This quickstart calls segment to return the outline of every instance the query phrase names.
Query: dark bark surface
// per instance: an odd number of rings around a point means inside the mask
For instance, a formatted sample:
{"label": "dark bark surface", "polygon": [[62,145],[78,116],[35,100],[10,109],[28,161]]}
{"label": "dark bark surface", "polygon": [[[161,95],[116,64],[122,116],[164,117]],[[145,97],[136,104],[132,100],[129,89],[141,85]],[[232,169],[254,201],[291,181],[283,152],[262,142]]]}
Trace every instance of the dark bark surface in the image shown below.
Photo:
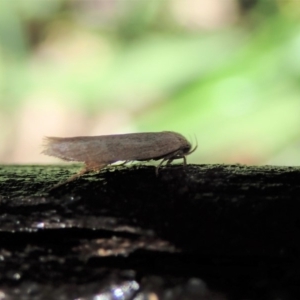
{"label": "dark bark surface", "polygon": [[184,168],[176,166],[161,169],[157,177],[152,166],[116,167],[103,170],[97,174],[88,174],[50,191],[55,184],[66,179],[79,169],[74,166],[1,166],[0,171],[0,299],[150,299],[300,299],[300,273],[299,269],[300,247],[300,168],[290,167],[250,167],[238,165],[189,165]]}

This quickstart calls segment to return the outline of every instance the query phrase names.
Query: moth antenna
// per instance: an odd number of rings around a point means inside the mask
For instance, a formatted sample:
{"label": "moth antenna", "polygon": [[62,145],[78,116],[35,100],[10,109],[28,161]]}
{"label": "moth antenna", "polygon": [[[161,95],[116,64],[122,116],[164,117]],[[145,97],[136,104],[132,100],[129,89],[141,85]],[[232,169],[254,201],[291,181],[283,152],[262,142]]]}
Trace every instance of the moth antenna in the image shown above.
{"label": "moth antenna", "polygon": [[195,152],[198,147],[198,144],[196,136],[195,135],[196,143],[195,147],[190,150],[186,155],[193,154],[191,153]]}

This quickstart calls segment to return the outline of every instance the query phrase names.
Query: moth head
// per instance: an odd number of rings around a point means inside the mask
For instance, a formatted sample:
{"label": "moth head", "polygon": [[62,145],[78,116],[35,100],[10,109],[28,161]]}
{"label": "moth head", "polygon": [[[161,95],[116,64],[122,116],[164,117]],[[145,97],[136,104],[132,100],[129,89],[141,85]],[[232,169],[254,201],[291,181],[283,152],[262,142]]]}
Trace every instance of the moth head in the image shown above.
{"label": "moth head", "polygon": [[196,150],[198,146],[197,142],[196,140],[196,144],[193,148],[192,145],[192,144],[186,140],[185,139],[185,143],[183,143],[182,148],[181,146],[178,152],[177,151],[179,157],[180,156],[186,156],[192,153]]}

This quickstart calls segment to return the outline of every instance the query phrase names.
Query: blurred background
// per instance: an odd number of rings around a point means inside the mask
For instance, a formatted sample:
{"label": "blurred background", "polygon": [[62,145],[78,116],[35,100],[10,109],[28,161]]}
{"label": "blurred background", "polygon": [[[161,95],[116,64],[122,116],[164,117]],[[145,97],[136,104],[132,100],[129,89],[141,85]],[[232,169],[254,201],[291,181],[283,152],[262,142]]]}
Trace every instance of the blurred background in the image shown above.
{"label": "blurred background", "polygon": [[295,165],[300,165],[300,1],[278,0],[63,0],[0,0],[0,163],[47,163],[60,161],[40,154],[43,136],[63,136],[94,135],[167,130],[180,132],[194,144],[198,142],[198,150],[189,157],[188,163],[229,163]]}

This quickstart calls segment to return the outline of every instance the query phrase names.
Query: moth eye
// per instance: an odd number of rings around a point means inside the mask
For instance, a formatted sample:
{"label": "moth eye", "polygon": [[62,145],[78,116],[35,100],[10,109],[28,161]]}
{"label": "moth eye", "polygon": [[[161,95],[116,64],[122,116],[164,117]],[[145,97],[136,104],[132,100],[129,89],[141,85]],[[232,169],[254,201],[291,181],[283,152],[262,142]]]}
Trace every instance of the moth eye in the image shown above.
{"label": "moth eye", "polygon": [[189,152],[191,148],[190,146],[186,146],[184,147],[183,147],[182,151],[185,152]]}

